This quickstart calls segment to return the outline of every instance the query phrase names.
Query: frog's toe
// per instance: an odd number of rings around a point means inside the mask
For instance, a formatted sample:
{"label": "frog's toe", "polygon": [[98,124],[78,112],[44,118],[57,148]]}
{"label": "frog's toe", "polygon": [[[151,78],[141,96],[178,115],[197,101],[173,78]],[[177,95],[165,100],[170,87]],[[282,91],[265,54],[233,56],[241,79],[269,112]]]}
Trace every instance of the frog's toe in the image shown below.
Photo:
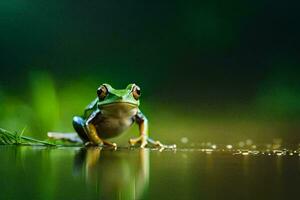
{"label": "frog's toe", "polygon": [[156,141],[150,138],[148,138],[147,141],[152,145],[156,147],[163,147],[164,146],[160,141]]}
{"label": "frog's toe", "polygon": [[145,148],[147,146],[148,142],[146,140],[142,142],[140,147],[143,148]]}
{"label": "frog's toe", "polygon": [[111,146],[115,148],[117,148],[117,144],[116,143],[112,143],[112,145]]}
{"label": "frog's toe", "polygon": [[107,146],[112,147],[115,149],[117,148],[117,145],[118,144],[114,143],[107,141],[103,140],[103,144]]}
{"label": "frog's toe", "polygon": [[133,140],[131,139],[130,138],[128,142],[130,146],[134,146],[135,144]]}
{"label": "frog's toe", "polygon": [[117,148],[117,144],[115,143],[113,143],[113,149],[116,150]]}
{"label": "frog's toe", "polygon": [[162,144],[160,141],[156,141],[150,138],[148,138],[147,141],[152,145],[161,149],[176,149],[176,145],[175,144],[171,145]]}
{"label": "frog's toe", "polygon": [[141,143],[141,147],[143,148],[147,145],[147,141],[146,136],[140,136],[136,138],[131,138],[129,141],[130,146],[133,146],[137,144],[137,143]]}
{"label": "frog's toe", "polygon": [[140,137],[138,138],[133,138],[129,139],[129,142],[130,146],[134,146],[135,145],[140,141]]}
{"label": "frog's toe", "polygon": [[107,146],[110,147],[114,150],[117,150],[117,144],[116,143],[112,143]]}
{"label": "frog's toe", "polygon": [[164,147],[166,145],[164,145],[159,141],[155,141],[154,146],[160,147]]}

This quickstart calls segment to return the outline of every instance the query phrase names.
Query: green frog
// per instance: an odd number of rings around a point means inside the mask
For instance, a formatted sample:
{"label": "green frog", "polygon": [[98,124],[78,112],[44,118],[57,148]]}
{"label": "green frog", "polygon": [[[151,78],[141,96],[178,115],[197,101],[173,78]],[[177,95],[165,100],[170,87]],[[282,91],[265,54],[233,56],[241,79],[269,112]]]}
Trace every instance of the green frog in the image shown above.
{"label": "green frog", "polygon": [[148,137],[148,120],[139,108],[140,102],[141,91],[140,87],[135,84],[130,84],[124,89],[114,89],[111,85],[104,83],[97,90],[97,98],[93,101],[85,108],[83,116],[75,116],[73,119],[73,126],[81,139],[86,145],[103,145],[117,147],[117,144],[108,141],[105,139],[113,138],[121,134],[135,123],[138,123],[140,136],[129,140],[129,144],[133,146],[140,142],[140,147],[144,148],[148,144],[163,148],[175,148],[175,145],[165,145]]}

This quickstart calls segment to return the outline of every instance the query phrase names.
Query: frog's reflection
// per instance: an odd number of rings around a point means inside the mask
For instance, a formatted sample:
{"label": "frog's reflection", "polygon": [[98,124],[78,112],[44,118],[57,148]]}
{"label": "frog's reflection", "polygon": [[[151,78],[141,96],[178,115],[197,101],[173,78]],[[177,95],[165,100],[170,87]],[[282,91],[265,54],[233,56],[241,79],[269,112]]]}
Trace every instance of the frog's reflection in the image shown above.
{"label": "frog's reflection", "polygon": [[97,186],[94,187],[99,198],[110,199],[140,199],[148,185],[149,175],[149,150],[147,149],[117,151],[103,150],[100,148],[93,147],[89,148],[84,148],[79,151],[75,157],[74,168],[75,173],[84,174],[88,186]]}

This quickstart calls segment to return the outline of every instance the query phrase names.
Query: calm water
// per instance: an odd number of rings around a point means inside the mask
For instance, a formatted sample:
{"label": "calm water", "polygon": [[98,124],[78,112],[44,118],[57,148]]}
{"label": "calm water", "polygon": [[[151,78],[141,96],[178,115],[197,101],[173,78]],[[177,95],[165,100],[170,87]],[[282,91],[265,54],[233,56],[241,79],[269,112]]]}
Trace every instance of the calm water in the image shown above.
{"label": "calm water", "polygon": [[180,149],[173,151],[142,150],[138,149],[105,150],[98,148],[81,148],[77,147],[59,148],[0,146],[0,185],[1,191],[0,200],[21,199],[154,199],[289,199],[299,196],[300,174],[300,159],[299,152],[283,155],[275,153],[269,154],[227,151],[207,151],[199,149]]}

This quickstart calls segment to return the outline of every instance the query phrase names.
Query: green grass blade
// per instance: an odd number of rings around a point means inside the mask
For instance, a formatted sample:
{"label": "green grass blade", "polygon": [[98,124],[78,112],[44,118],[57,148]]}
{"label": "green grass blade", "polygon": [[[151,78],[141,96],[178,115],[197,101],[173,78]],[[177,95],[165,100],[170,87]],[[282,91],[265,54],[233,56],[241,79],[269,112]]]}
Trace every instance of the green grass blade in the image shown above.
{"label": "green grass blade", "polygon": [[[0,144],[28,144],[28,142],[34,143],[31,145],[38,144],[53,146],[57,146],[56,144],[49,142],[32,138],[31,137],[23,136],[23,134],[25,130],[25,127],[19,134],[17,133],[12,133],[4,129],[0,128]],[[27,142],[23,142],[24,139]]]}

